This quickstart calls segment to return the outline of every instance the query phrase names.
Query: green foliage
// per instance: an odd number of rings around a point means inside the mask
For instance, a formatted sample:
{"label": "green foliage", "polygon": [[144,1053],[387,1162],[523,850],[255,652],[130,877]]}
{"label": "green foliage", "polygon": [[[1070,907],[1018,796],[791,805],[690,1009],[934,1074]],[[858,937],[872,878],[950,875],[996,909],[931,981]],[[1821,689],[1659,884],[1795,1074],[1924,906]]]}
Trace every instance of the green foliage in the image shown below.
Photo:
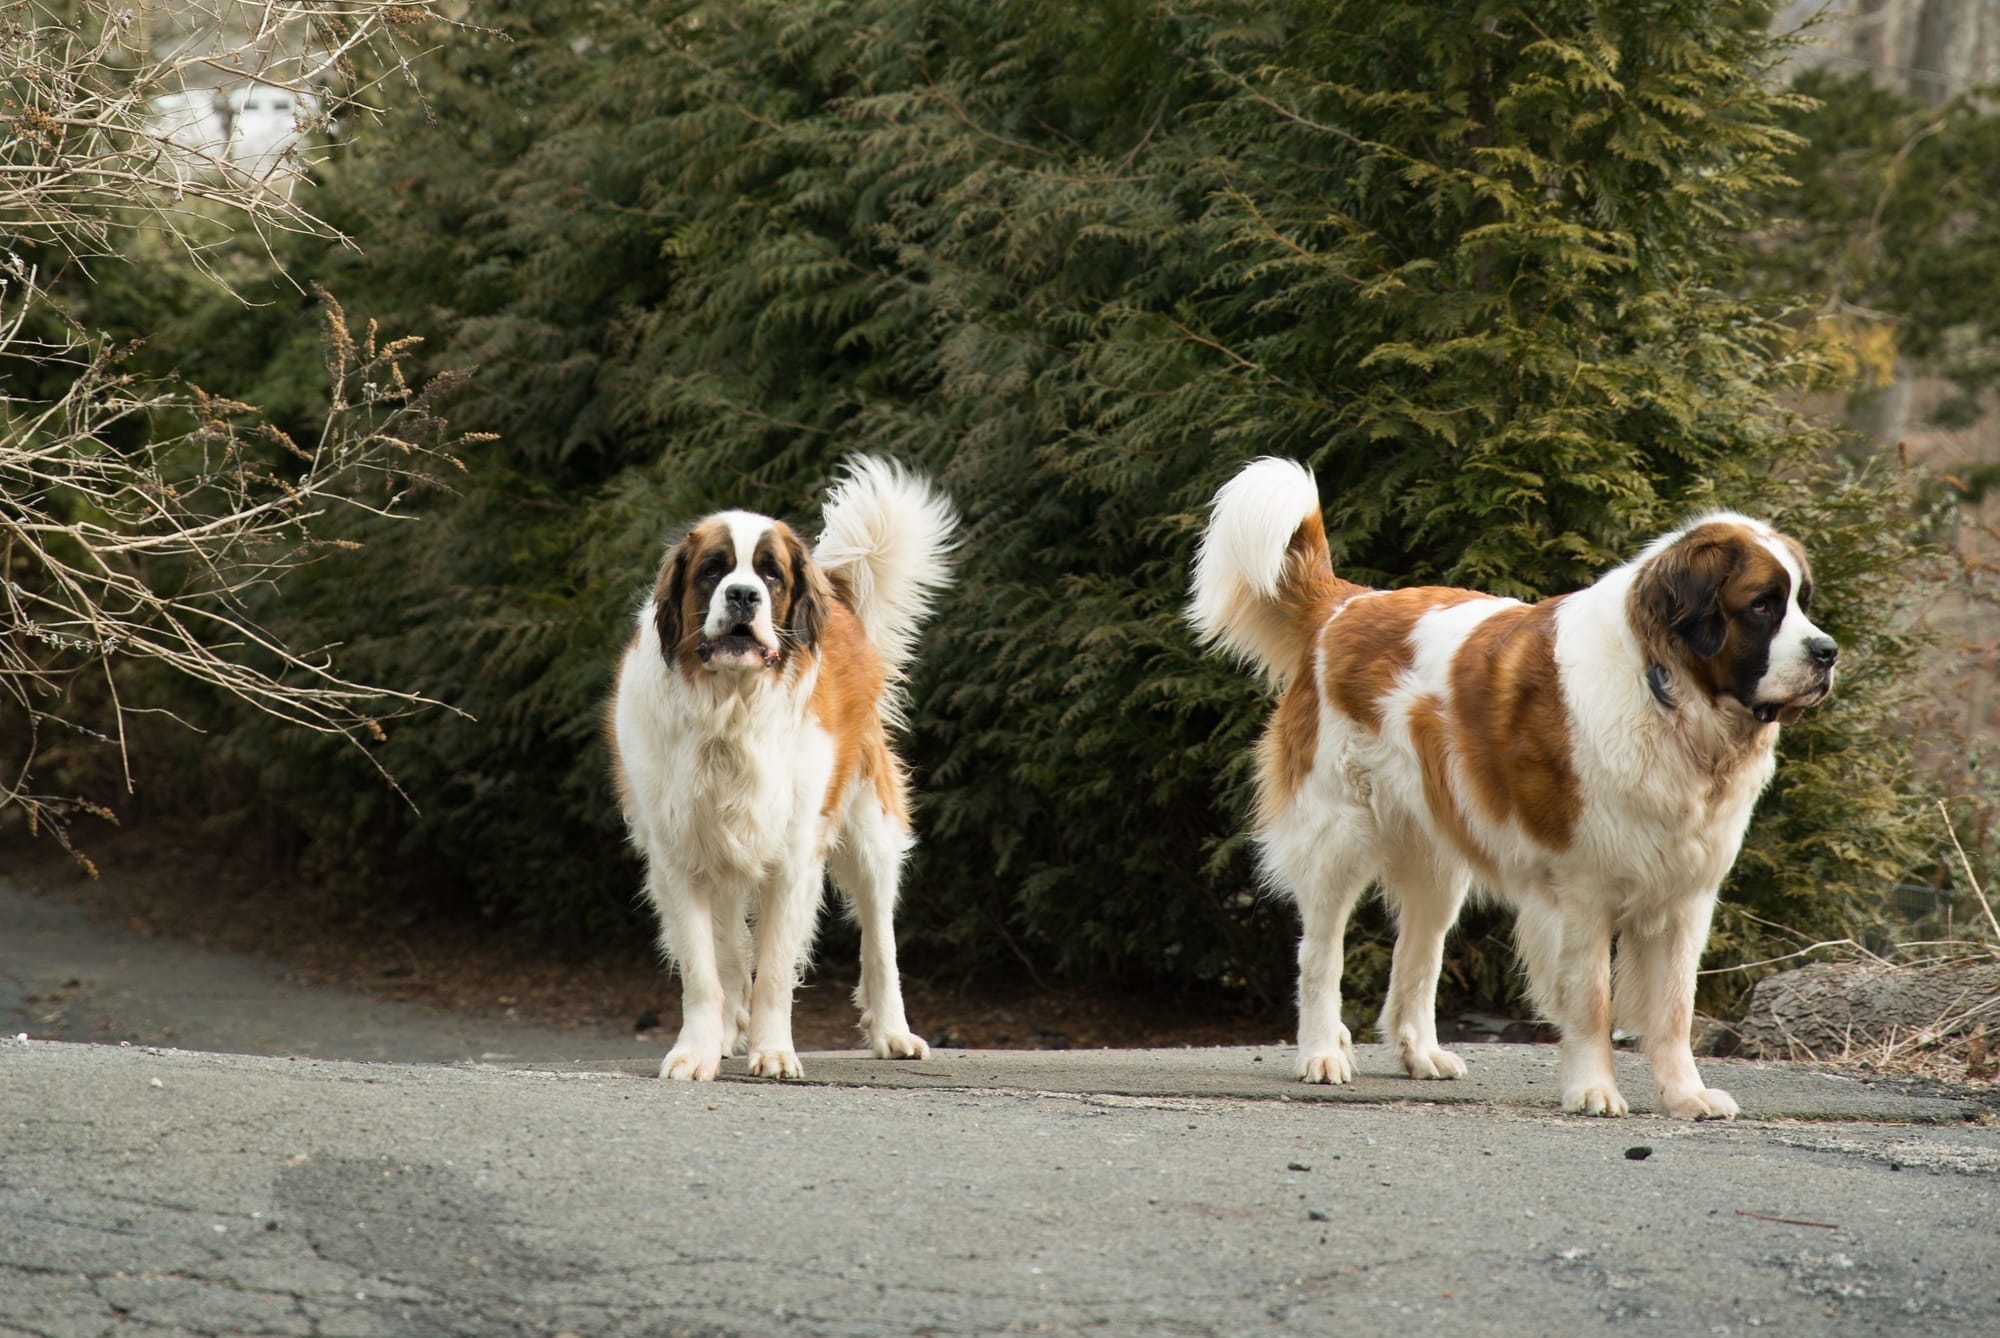
{"label": "green foliage", "polygon": [[[1882,516],[1883,484],[1810,472],[1820,445],[1777,402],[1812,369],[1773,310],[1731,291],[1754,206],[1780,185],[1794,102],[1767,81],[1774,50],[1757,7],[1702,0],[1560,0],[1540,5],[1393,3],[738,2],[667,18],[609,3],[496,18],[515,38],[448,51],[429,123],[327,177],[365,251],[294,258],[357,309],[433,334],[433,357],[482,369],[456,423],[503,434],[431,526],[367,533],[371,580],[326,581],[296,616],[374,631],[344,655],[473,712],[405,724],[383,751],[423,812],[364,795],[340,762],[240,729],[225,746],[262,798],[345,864],[450,870],[488,906],[551,924],[611,925],[630,915],[633,888],[593,733],[614,650],[672,523],[724,503],[810,520],[834,462],[857,449],[893,454],[936,473],[967,515],[963,566],[920,663],[912,731],[922,845],[906,902],[913,966],[1009,967],[1018,955],[1073,976],[1289,991],[1290,912],[1258,895],[1242,832],[1251,745],[1268,704],[1255,682],[1195,650],[1179,620],[1191,548],[1212,490],[1251,455],[1293,455],[1317,471],[1342,572],[1382,584],[1451,581],[1529,597],[1578,586],[1692,508],[1723,503],[1771,513],[1806,534],[1860,671],[1836,707],[1795,731],[1731,900],[1812,931],[1853,924],[1880,880],[1907,860],[1898,748],[1884,706],[1906,648],[1885,632],[1906,536]],[[1457,956],[1458,979],[1486,999],[1511,987],[1477,924]],[[296,318],[273,312],[264,367],[282,376]],[[1745,918],[1722,950],[1759,955],[1769,940]],[[1357,947],[1363,991],[1382,954]],[[181,347],[209,347],[196,314]]]}
{"label": "green foliage", "polygon": [[2000,383],[2000,119],[1984,95],[1965,95],[1938,108],[1873,87],[1865,76],[1836,77],[1822,71],[1802,76],[1796,88],[1812,101],[1792,109],[1790,126],[1807,144],[1790,166],[1798,185],[1771,202],[1777,215],[1752,252],[1765,282],[1798,290],[1827,290],[1820,318],[1832,343],[1844,345],[1874,385],[1886,384],[1889,360],[1902,355],[1955,380],[1964,396],[1945,413],[1963,419],[1976,412],[1978,395]]}
{"label": "green foliage", "polygon": [[[1936,107],[1875,88],[1864,78],[1838,78],[1820,71],[1800,79],[1799,90],[1814,100],[1793,113],[1790,124],[1809,144],[1791,163],[1798,184],[1770,201],[1771,218],[1748,252],[1754,275],[1767,286],[1826,291],[1808,331],[1814,344],[1853,375],[1862,396],[1917,376],[1947,377],[1957,392],[1928,409],[1930,517],[1941,548],[1953,555],[1936,570],[1928,596],[1945,604],[1994,607],[1996,573],[1982,553],[1980,504],[2000,475],[2000,467],[1958,457],[1977,437],[1954,439],[1935,430],[1967,427],[1991,409],[2000,378],[2000,120],[1987,89]],[[1932,856],[1915,880],[1955,890],[1960,923],[1983,921],[1967,884],[2000,872],[2000,786],[1989,757],[1995,719],[1980,717],[1982,695],[1973,686],[1993,679],[1995,647],[1976,622],[1943,637],[1925,666],[1925,678],[1942,701],[1913,724],[1930,783],[1952,797],[1954,818],[1974,868],[1962,868],[1934,811],[1915,818]]]}

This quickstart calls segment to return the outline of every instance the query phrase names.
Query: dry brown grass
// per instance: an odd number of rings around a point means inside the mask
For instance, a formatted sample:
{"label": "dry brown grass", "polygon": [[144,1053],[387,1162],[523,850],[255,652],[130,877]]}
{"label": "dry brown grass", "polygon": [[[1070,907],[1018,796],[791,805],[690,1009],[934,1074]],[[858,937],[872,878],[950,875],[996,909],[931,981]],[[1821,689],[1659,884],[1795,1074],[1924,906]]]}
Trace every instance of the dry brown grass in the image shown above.
{"label": "dry brown grass", "polygon": [[1750,1013],[1737,1031],[1749,1049],[1765,1057],[1810,1061],[1891,1076],[1986,1083],[2000,1073],[2000,980],[2000,922],[1942,803],[1938,805],[1962,881],[1978,908],[1978,917],[1945,937],[1901,942],[1887,952],[1875,952],[1854,939],[1812,943],[1781,957],[1725,969],[1740,970],[1811,959],[1815,972],[1765,978],[1751,996]]}

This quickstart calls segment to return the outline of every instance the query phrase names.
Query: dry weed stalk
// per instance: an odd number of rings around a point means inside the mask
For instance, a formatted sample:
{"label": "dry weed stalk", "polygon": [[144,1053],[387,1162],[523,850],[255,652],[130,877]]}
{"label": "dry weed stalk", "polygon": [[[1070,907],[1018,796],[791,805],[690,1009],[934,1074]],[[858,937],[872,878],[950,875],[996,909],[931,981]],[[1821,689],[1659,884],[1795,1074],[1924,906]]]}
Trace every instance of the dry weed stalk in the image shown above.
{"label": "dry weed stalk", "polygon": [[1992,937],[1983,945],[1986,952],[2000,956],[2000,919],[1996,919],[1994,911],[1959,839],[1944,802],[1940,800],[1936,803],[1944,822],[1946,831],[1969,888],[1977,899]]}
{"label": "dry weed stalk", "polygon": [[[0,13],[0,215],[17,241],[0,256],[0,767],[0,805],[67,843],[63,819],[77,810],[106,813],[92,801],[37,792],[34,766],[52,735],[80,735],[114,744],[129,788],[128,719],[145,709],[121,697],[120,663],[150,660],[217,688],[280,720],[361,743],[382,737],[381,718],[429,704],[420,694],[354,682],[334,668],[329,647],[291,647],[256,621],[250,596],[333,547],[315,528],[338,508],[396,517],[472,437],[454,436],[436,408],[458,377],[414,385],[406,370],[415,340],[355,339],[338,304],[321,292],[332,406],[316,438],[301,443],[257,419],[255,409],[178,381],[132,375],[124,351],[75,322],[23,249],[86,274],[140,228],[158,233],[205,273],[247,233],[267,244],[275,229],[335,235],[310,209],[310,191],[274,188],[301,171],[309,140],[297,137],[259,170],[162,129],[157,99],[234,81],[290,91],[320,118],[366,119],[372,79],[411,79],[419,38],[440,17],[440,5],[322,1],[184,4],[153,24],[101,0],[27,0]],[[102,683],[101,714],[79,703],[84,682]]]}
{"label": "dry weed stalk", "polygon": [[2000,995],[1995,995],[1916,1028],[1893,1028],[1881,1036],[1852,1036],[1838,1053],[1817,1053],[1803,1047],[1792,1057],[1895,1075],[1946,1079],[1992,1080],[1996,1071],[1988,1058],[1987,1023],[2000,1021]]}

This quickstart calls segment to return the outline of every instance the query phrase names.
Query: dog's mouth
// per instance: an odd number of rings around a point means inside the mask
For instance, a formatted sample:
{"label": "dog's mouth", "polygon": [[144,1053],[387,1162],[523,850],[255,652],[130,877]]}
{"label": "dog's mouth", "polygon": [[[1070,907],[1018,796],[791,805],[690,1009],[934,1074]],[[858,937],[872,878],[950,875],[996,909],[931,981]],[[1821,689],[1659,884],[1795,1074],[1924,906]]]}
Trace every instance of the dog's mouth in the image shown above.
{"label": "dog's mouth", "polygon": [[1830,689],[1822,688],[1788,701],[1755,703],[1749,707],[1754,719],[1763,724],[1776,723],[1789,726],[1799,720],[1807,709],[1822,702],[1830,693]]}
{"label": "dog's mouth", "polygon": [[782,658],[780,650],[761,641],[748,623],[739,623],[717,636],[702,635],[697,639],[696,654],[703,664],[711,668],[730,667],[762,668],[776,665]]}

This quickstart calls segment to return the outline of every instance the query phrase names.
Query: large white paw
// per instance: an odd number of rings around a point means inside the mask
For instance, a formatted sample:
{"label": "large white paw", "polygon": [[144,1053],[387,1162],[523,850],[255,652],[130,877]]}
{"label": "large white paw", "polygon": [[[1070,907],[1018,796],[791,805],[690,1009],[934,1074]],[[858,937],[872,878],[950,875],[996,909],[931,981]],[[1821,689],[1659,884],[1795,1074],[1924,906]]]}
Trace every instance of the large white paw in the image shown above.
{"label": "large white paw", "polygon": [[1562,1108],[1564,1112],[1607,1117],[1622,1117],[1629,1113],[1628,1104],[1616,1087],[1608,1082],[1568,1088],[1562,1094]]}
{"label": "large white paw", "polygon": [[1344,1050],[1336,1049],[1329,1052],[1301,1056],[1299,1069],[1301,1080],[1308,1083],[1335,1084],[1346,1084],[1352,1080],[1354,1069],[1351,1055]]}
{"label": "large white paw", "polygon": [[880,1032],[871,1037],[871,1051],[877,1059],[912,1059],[921,1060],[928,1057],[928,1045],[924,1039],[906,1030]]}
{"label": "large white paw", "polygon": [[803,1070],[796,1053],[789,1045],[780,1047],[752,1048],[747,1057],[748,1071],[751,1075],[779,1079],[794,1079],[803,1077]]}
{"label": "large white paw", "polygon": [[1313,1054],[1300,1053],[1299,1076],[1304,1083],[1345,1084],[1352,1080],[1354,1072],[1351,1051],[1346,1046]]}
{"label": "large white paw", "polygon": [[1732,1119],[1739,1114],[1738,1104],[1726,1090],[1711,1088],[1694,1088],[1682,1091],[1662,1094],[1662,1107],[1667,1114],[1678,1118],[1707,1119]]}
{"label": "large white paw", "polygon": [[1351,1034],[1345,1024],[1337,1024],[1329,1040],[1309,1043],[1302,1036],[1297,1069],[1301,1080],[1308,1083],[1343,1084],[1350,1082],[1354,1072]]}
{"label": "large white paw", "polygon": [[720,1061],[719,1050],[706,1049],[699,1051],[676,1046],[664,1059],[660,1069],[660,1078],[668,1080],[691,1081],[713,1081],[717,1075]]}
{"label": "large white paw", "polygon": [[1400,1046],[1402,1060],[1410,1076],[1417,1079],[1456,1079],[1464,1076],[1467,1070],[1464,1062],[1451,1052],[1432,1044]]}

